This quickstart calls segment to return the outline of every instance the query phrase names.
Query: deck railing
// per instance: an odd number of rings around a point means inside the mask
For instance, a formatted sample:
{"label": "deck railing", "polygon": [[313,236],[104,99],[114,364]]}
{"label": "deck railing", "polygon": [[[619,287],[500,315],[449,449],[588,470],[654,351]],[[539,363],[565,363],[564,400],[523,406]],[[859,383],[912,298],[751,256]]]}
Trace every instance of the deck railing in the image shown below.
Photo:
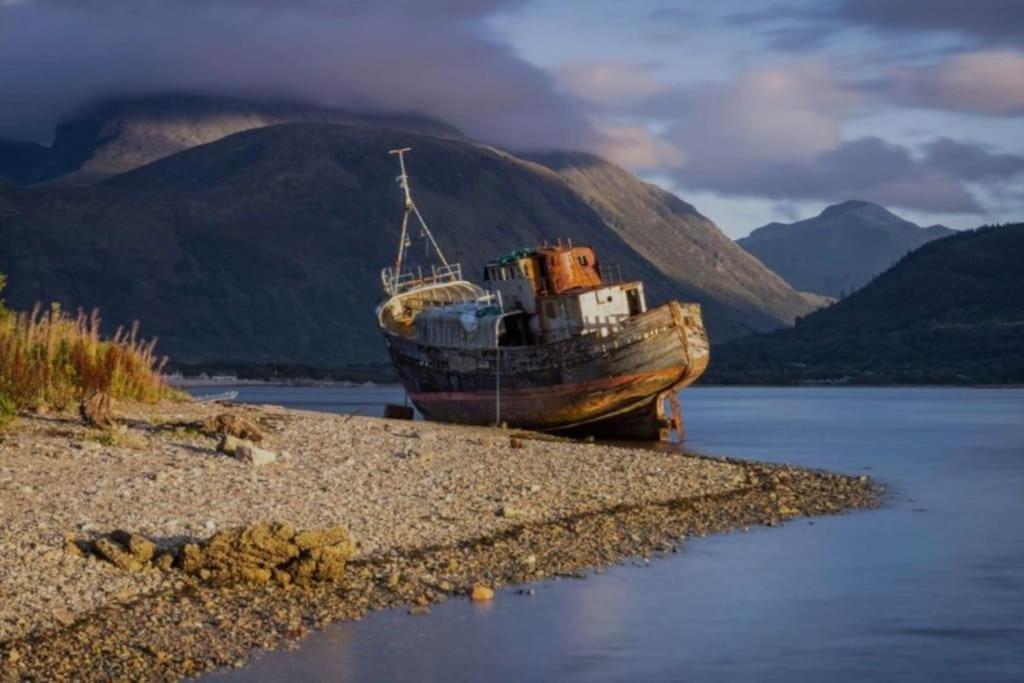
{"label": "deck railing", "polygon": [[396,272],[394,268],[388,267],[382,270],[381,277],[384,290],[390,297],[417,286],[458,281],[462,279],[461,265],[457,263],[441,266],[431,265],[429,272],[424,271],[422,267],[417,267],[416,271],[410,271]]}

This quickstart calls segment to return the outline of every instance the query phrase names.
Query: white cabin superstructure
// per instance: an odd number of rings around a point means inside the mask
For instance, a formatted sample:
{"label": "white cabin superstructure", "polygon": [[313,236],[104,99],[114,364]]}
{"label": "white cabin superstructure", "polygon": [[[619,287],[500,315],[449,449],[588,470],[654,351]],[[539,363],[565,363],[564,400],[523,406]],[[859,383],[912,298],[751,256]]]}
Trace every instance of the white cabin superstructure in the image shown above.
{"label": "white cabin superstructure", "polygon": [[[463,279],[461,265],[447,261],[412,198],[402,148],[391,152],[399,156],[404,207],[397,260],[381,272],[384,297],[377,309],[379,327],[409,400],[429,419],[470,424],[507,425],[547,431],[583,430],[617,438],[664,439],[672,427],[681,433],[682,419],[676,393],[699,377],[708,363],[709,351],[699,305],[671,301],[648,311],[642,282],[622,280],[615,270],[602,266],[592,247],[560,243],[516,251],[486,264],[481,285]],[[410,216],[418,221],[423,239],[435,254],[434,265],[412,269],[408,263]],[[665,416],[665,402],[672,404],[672,417]]]}

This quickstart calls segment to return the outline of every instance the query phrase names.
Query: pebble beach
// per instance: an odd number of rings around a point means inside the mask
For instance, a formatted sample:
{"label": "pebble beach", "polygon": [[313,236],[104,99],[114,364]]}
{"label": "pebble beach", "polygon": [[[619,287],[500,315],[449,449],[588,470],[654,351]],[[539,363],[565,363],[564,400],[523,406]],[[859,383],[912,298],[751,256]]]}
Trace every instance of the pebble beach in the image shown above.
{"label": "pebble beach", "polygon": [[[512,431],[306,412],[276,407],[167,402],[159,405],[115,404],[116,430],[99,431],[71,415],[25,415],[0,433],[0,648],[0,680],[175,680],[226,667],[241,666],[259,650],[291,646],[311,630],[341,619],[358,619],[370,609],[401,607],[417,618],[429,615],[429,605],[446,599],[490,599],[493,589],[552,576],[580,574],[590,568],[672,552],[689,536],[724,532],[758,524],[777,525],[797,516],[839,513],[877,505],[882,491],[869,479],[790,467],[557,439]],[[166,567],[128,571],[79,548],[118,529],[146,537],[161,551],[201,542],[222,531],[269,522],[286,522],[301,530],[344,526],[354,543],[355,553],[340,579],[297,585],[221,585]],[[265,460],[228,456],[217,436],[196,426],[218,414],[233,415],[259,427]]]}

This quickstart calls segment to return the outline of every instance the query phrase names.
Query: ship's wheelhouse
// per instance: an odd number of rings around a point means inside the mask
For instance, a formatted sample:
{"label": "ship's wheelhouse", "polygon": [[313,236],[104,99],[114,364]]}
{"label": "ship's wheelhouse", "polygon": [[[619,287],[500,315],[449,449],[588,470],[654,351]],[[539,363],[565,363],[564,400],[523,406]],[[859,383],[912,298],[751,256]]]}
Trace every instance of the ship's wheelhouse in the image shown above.
{"label": "ship's wheelhouse", "polygon": [[486,264],[484,273],[485,287],[499,295],[505,312],[502,345],[545,344],[582,334],[612,335],[619,331],[624,320],[647,311],[642,282],[623,282],[614,275],[616,268],[602,268],[593,249],[587,246],[558,245],[514,252]]}

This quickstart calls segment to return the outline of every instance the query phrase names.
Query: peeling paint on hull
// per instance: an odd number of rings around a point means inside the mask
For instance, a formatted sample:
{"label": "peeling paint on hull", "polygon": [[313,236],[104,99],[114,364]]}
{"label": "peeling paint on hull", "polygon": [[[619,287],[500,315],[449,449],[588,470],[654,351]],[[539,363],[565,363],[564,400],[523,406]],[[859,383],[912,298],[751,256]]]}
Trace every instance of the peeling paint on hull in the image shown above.
{"label": "peeling paint on hull", "polygon": [[571,430],[624,438],[663,439],[669,427],[682,428],[663,415],[662,400],[669,392],[678,391],[696,380],[708,364],[709,348],[698,305],[671,302],[628,320],[617,335],[603,338],[590,334],[547,345],[480,349],[433,348],[385,331],[385,338],[396,369],[414,404],[426,418],[438,421],[484,425],[498,422],[498,398],[500,394],[500,421],[514,427],[547,431]]}

